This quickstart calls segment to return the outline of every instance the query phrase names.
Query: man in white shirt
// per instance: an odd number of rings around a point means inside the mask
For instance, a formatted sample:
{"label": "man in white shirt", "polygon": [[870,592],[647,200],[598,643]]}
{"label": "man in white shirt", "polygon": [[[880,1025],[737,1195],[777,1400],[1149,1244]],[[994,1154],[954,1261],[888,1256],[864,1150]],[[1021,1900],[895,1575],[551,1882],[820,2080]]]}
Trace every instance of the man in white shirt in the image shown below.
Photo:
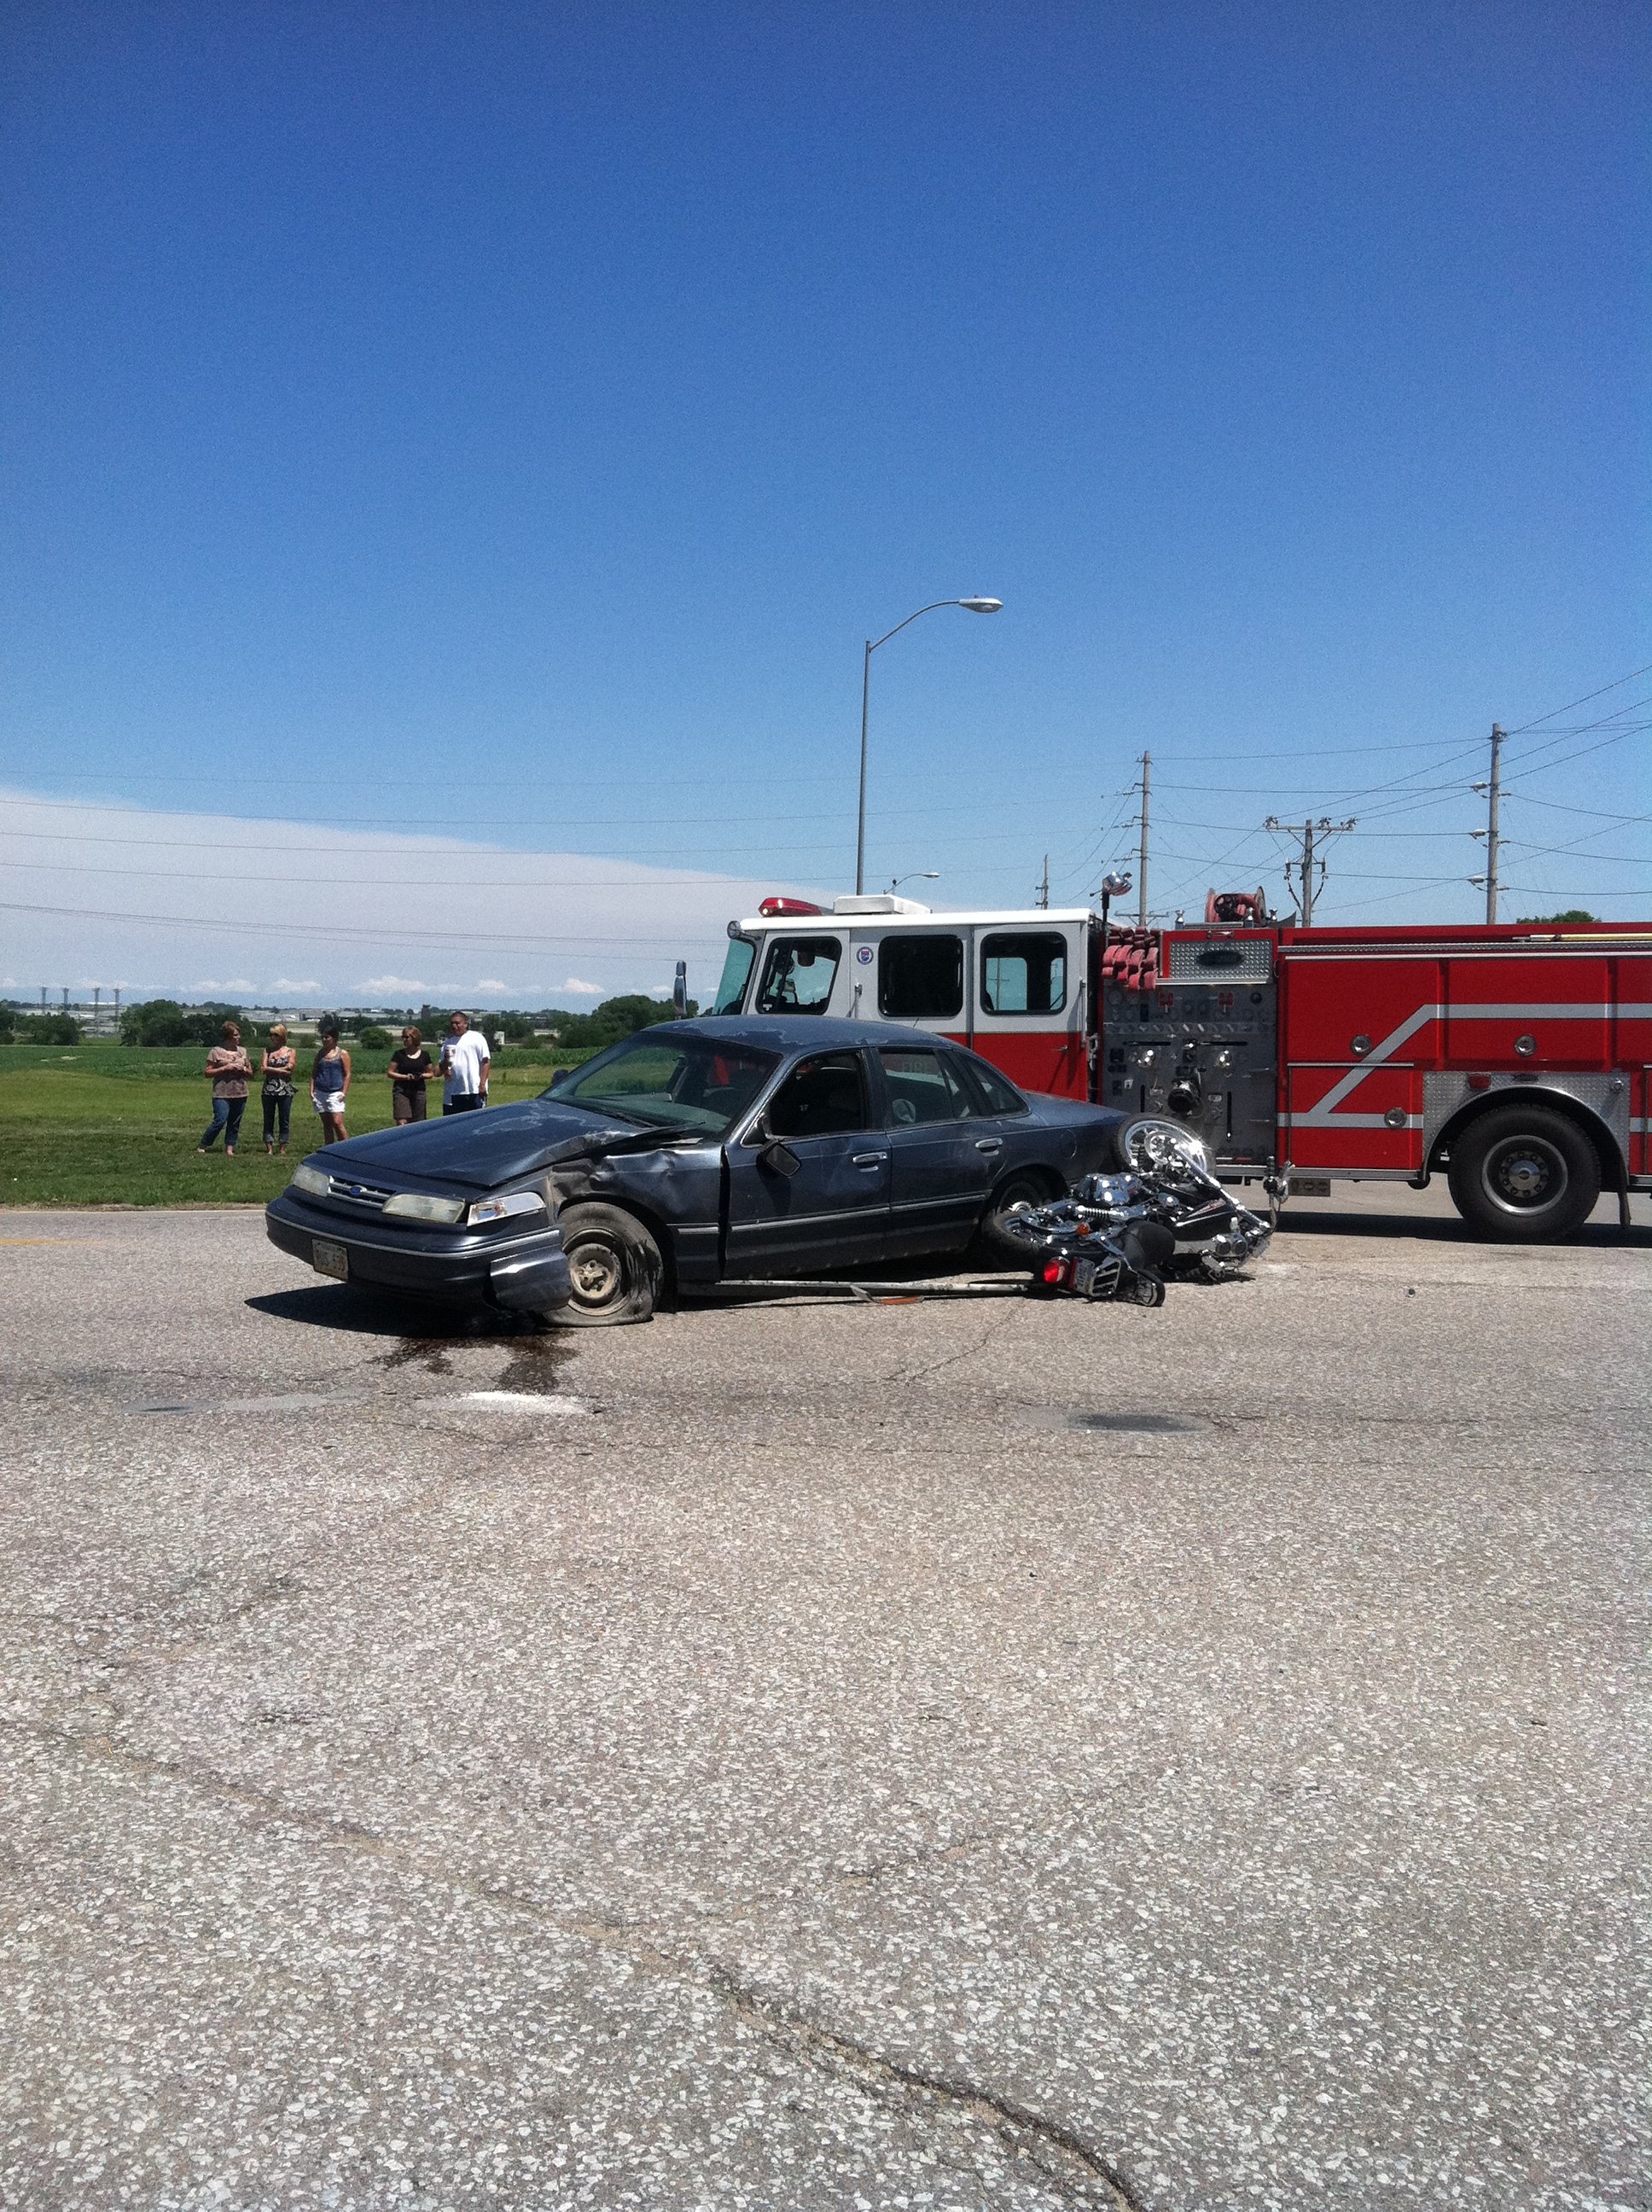
{"label": "man in white shirt", "polygon": [[444,1115],[480,1109],[484,1104],[491,1059],[484,1033],[471,1029],[466,1014],[455,1012],[450,1018],[449,1034],[441,1048],[440,1065],[444,1079]]}

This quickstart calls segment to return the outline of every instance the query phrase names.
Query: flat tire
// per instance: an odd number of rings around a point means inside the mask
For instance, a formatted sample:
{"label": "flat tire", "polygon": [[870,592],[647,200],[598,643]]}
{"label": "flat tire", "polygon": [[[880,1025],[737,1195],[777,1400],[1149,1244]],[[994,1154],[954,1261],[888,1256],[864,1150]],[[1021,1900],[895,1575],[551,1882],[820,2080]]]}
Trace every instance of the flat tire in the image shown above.
{"label": "flat tire", "polygon": [[646,1225],[622,1208],[588,1202],[564,1208],[558,1218],[573,1286],[570,1302],[550,1310],[546,1318],[562,1327],[610,1327],[645,1322],[652,1317],[659,1300],[664,1271],[659,1246]]}

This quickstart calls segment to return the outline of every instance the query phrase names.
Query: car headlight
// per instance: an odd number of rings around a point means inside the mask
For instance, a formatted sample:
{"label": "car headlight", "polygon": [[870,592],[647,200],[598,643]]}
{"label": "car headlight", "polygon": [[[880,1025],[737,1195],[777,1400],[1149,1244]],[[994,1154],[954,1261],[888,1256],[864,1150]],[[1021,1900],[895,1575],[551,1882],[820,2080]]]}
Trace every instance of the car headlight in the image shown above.
{"label": "car headlight", "polygon": [[1205,1146],[1184,1128],[1161,1120],[1143,1118],[1127,1124],[1120,1133],[1118,1142],[1122,1157],[1137,1170],[1163,1170],[1181,1162],[1209,1171],[1210,1156]]}
{"label": "car headlight", "polygon": [[382,1210],[386,1216],[443,1224],[456,1224],[463,1218],[465,1209],[465,1200],[410,1193],[400,1193],[391,1196]]}
{"label": "car headlight", "polygon": [[469,1206],[468,1224],[474,1227],[509,1217],[546,1212],[544,1196],[538,1190],[521,1189],[474,1202]]}
{"label": "car headlight", "polygon": [[290,1180],[290,1187],[314,1195],[326,1196],[329,1190],[329,1177],[307,1163],[301,1163],[295,1169]]}

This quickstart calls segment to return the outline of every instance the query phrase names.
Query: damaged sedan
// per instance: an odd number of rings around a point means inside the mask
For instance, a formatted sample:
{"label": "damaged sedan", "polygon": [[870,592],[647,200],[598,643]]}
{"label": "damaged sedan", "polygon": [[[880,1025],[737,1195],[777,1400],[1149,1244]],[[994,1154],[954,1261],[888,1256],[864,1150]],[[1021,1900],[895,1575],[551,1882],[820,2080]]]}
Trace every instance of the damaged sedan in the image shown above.
{"label": "damaged sedan", "polygon": [[682,1021],[646,1030],[600,1054],[531,1102],[358,1137],[313,1154],[266,1212],[271,1240],[324,1273],[378,1289],[532,1313],[572,1325],[646,1320],[664,1295],[726,1281],[828,1275],[891,1260],[960,1255],[979,1241],[997,1257],[1025,1260],[1005,1226],[1018,1212],[1060,1197],[1079,1178],[1127,1162],[1120,1143],[1127,1117],[1111,1109],[1023,1092],[975,1054],[928,1033],[823,1018]]}

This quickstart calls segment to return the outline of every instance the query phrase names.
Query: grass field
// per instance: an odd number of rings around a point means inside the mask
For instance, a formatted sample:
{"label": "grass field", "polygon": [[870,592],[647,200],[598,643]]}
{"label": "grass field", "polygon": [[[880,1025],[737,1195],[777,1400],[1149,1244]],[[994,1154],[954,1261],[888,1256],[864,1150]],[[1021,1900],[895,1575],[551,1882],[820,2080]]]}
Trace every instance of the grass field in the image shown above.
{"label": "grass field", "polygon": [[[262,1146],[260,1103],[253,1080],[236,1158],[195,1152],[211,1111],[203,1048],[148,1048],[99,1044],[74,1047],[0,1046],[0,1206],[264,1203],[285,1185],[295,1160],[319,1146],[321,1130],[302,1079],[294,1102],[288,1157],[267,1158]],[[548,1085],[557,1066],[577,1063],[587,1054],[525,1047],[510,1048],[494,1060],[489,1100],[494,1107],[532,1097]],[[347,1125],[352,1136],[386,1126],[392,1119],[386,1051],[350,1048],[354,1072]],[[440,1086],[432,1085],[434,1110],[440,1112]]]}

